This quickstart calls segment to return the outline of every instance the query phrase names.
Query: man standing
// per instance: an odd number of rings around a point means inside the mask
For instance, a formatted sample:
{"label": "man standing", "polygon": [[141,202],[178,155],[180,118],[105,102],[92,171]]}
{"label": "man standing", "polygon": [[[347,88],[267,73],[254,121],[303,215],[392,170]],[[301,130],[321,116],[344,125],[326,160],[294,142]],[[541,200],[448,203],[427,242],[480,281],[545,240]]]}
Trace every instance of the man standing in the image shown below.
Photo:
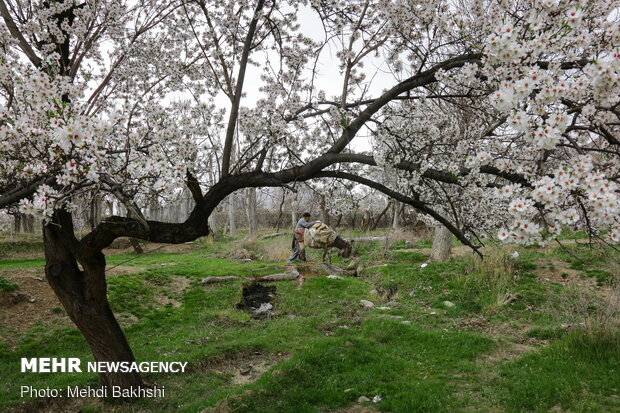
{"label": "man standing", "polygon": [[297,223],[295,228],[294,235],[292,243],[292,254],[288,261],[289,264],[293,263],[298,260],[306,262],[305,248],[304,241],[304,235],[305,229],[310,228],[318,221],[311,221],[311,213],[305,212],[302,217]]}

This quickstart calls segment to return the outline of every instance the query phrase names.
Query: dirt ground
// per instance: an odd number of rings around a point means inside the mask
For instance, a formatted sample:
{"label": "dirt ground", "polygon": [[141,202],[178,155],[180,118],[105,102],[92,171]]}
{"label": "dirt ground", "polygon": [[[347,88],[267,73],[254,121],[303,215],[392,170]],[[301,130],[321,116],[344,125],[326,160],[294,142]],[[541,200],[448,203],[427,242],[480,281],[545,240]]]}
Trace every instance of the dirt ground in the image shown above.
{"label": "dirt ground", "polygon": [[[0,276],[17,284],[19,288],[14,291],[0,291],[0,336],[9,346],[13,346],[25,331],[38,324],[45,326],[74,326],[46,280],[43,268],[28,268],[26,269],[16,269],[0,270]],[[183,252],[190,250],[192,246],[187,244],[174,245],[149,243],[145,247],[145,251]],[[115,266],[107,265],[108,276],[112,277],[142,272],[144,268],[121,265]],[[184,277],[174,277],[173,281],[166,287],[177,296],[189,286],[190,281]],[[43,258],[43,251],[11,252],[2,259],[22,259]],[[156,295],[155,300],[160,308],[169,305],[177,307],[182,304],[178,301],[164,295]],[[108,255],[127,253],[134,251],[131,247],[123,249],[110,249],[103,251]],[[119,315],[119,322],[124,325],[131,324],[139,321]]]}
{"label": "dirt ground", "polygon": [[0,334],[5,342],[13,345],[20,333],[32,327],[38,323],[45,325],[68,326],[72,324],[54,293],[44,278],[43,269],[31,269],[9,270],[0,271],[1,276],[19,285],[19,290],[9,292],[0,290]]}

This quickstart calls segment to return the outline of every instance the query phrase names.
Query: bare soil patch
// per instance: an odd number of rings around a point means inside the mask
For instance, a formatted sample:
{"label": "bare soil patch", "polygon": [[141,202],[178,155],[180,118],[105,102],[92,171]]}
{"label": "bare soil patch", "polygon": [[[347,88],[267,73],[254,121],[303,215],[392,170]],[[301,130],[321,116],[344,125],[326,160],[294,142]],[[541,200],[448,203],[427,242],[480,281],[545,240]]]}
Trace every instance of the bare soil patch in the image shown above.
{"label": "bare soil patch", "polygon": [[595,284],[591,278],[586,278],[580,277],[581,272],[577,270],[569,268],[569,264],[562,260],[554,257],[539,259],[535,272],[540,279],[547,281],[551,281],[567,285],[571,284],[576,285],[590,286]]}
{"label": "bare soil patch", "polygon": [[607,285],[601,286],[597,285],[596,279],[592,277],[587,277],[583,276],[581,271],[570,268],[568,263],[560,259],[553,257],[541,259],[538,263],[535,272],[539,279],[550,282],[553,282],[569,286],[576,286],[590,291],[608,301],[618,301],[618,291],[612,286]]}
{"label": "bare soil patch", "polygon": [[142,267],[137,267],[118,265],[119,266],[110,265],[106,265],[106,276],[117,276],[127,274],[135,274],[141,272],[146,269]]}
{"label": "bare soil patch", "polygon": [[31,269],[7,270],[0,271],[0,275],[14,282],[19,285],[19,289],[11,292],[0,291],[0,330],[2,334],[3,341],[12,346],[21,333],[37,324],[60,326],[68,326],[73,325],[54,293],[44,278],[43,269],[33,268]]}
{"label": "bare soil patch", "polygon": [[[190,252],[195,246],[192,242],[180,244],[173,244],[153,243],[149,242],[144,244],[140,243],[144,250],[144,254],[148,254],[156,251],[162,253]],[[107,248],[103,250],[105,255],[111,255],[133,253],[134,251],[133,247],[129,246],[121,245],[122,248]]]}
{"label": "bare soil patch", "polygon": [[[237,385],[244,385],[256,381],[259,377],[276,364],[291,357],[291,353],[263,353],[258,350],[253,352],[244,352],[225,355],[212,359],[204,361],[193,366],[192,370],[208,370],[218,374],[229,376],[231,382]],[[276,375],[282,373],[278,370],[274,370],[271,374]]]}

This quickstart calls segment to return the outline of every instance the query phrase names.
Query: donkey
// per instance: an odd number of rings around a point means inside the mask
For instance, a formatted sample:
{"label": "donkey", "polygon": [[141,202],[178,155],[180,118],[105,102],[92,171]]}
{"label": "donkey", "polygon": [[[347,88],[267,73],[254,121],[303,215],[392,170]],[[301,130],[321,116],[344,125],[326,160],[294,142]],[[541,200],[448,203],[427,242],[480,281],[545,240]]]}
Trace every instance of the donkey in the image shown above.
{"label": "donkey", "polygon": [[323,248],[322,261],[324,264],[327,256],[329,259],[329,263],[332,264],[332,257],[331,252],[332,248],[336,248],[340,250],[339,255],[343,258],[348,258],[351,256],[352,248],[352,241],[348,241],[344,239],[337,235],[333,242],[333,243]]}

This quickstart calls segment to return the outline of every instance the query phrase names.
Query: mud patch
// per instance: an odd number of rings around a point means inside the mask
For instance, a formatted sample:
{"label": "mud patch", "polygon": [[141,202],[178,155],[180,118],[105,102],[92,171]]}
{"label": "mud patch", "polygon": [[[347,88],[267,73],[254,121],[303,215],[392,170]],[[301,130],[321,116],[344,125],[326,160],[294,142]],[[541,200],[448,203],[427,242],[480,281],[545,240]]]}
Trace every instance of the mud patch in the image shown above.
{"label": "mud patch", "polygon": [[273,312],[276,293],[276,287],[273,285],[265,285],[254,281],[253,283],[244,285],[242,291],[242,300],[237,304],[236,308],[250,312],[255,318],[269,318],[273,316]]}

